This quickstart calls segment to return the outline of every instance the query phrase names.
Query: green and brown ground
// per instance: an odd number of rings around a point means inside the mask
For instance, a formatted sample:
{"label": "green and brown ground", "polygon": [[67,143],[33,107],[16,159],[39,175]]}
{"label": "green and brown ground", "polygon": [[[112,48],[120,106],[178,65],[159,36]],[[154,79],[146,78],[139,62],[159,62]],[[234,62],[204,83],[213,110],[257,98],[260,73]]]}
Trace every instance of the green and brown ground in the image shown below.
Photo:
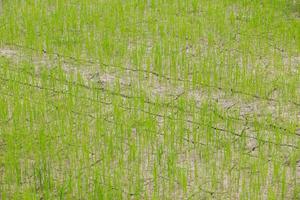
{"label": "green and brown ground", "polygon": [[300,39],[299,3],[291,0],[255,1],[216,0],[212,1],[136,0],[129,1],[113,0],[66,0],[54,1],[40,0],[30,1],[12,0],[3,2],[3,11],[0,17],[0,199],[298,199],[300,191]]}

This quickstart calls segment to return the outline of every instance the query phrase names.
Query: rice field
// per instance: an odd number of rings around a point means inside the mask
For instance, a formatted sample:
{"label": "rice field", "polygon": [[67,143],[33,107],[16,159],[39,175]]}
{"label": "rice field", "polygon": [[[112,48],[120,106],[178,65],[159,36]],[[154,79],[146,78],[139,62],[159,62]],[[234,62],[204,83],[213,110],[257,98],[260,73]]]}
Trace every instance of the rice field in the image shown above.
{"label": "rice field", "polygon": [[300,199],[300,2],[296,0],[47,0],[2,0],[0,8],[0,199],[79,199],[149,199],[153,200],[176,199],[196,200],[205,199],[269,199]]}

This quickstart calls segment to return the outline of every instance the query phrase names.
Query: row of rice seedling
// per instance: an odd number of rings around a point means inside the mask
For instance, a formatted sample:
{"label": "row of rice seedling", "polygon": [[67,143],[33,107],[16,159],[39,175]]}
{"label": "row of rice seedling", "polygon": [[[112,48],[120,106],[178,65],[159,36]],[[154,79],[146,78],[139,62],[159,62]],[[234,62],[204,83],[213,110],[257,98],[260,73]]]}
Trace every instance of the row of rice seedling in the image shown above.
{"label": "row of rice seedling", "polygon": [[50,1],[44,0],[27,1],[13,0],[4,2],[0,22],[0,198],[11,199],[224,199],[297,199],[299,195],[299,132],[300,122],[299,21],[294,1],[236,1],[232,0],[220,1],[177,1],[171,0],[131,1],[111,0],[107,1],[91,0]]}

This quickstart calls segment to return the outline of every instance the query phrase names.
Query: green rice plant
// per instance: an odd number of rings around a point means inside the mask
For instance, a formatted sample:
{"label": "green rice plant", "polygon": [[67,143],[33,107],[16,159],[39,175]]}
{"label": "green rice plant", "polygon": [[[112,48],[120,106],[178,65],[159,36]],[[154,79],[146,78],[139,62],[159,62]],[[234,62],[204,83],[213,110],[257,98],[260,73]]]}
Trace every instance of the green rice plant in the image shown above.
{"label": "green rice plant", "polygon": [[170,1],[72,0],[51,1],[43,0],[27,1],[3,1],[0,22],[0,199],[236,199],[297,199],[299,191],[298,183],[299,169],[299,84],[299,14],[297,4],[291,0],[237,1],[233,0],[219,1]]}

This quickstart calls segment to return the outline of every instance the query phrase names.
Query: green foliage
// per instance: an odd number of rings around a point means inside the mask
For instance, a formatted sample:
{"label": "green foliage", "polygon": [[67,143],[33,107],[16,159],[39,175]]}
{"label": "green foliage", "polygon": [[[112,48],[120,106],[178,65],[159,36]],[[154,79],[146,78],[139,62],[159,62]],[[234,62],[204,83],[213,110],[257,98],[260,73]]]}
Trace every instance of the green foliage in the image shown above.
{"label": "green foliage", "polygon": [[3,2],[3,13],[0,17],[0,199],[252,199],[297,199],[299,195],[299,136],[300,82],[299,59],[299,6],[294,1],[284,0],[269,1],[203,0],[134,0],[130,1],[114,0],[103,1],[99,0],[12,0]]}

